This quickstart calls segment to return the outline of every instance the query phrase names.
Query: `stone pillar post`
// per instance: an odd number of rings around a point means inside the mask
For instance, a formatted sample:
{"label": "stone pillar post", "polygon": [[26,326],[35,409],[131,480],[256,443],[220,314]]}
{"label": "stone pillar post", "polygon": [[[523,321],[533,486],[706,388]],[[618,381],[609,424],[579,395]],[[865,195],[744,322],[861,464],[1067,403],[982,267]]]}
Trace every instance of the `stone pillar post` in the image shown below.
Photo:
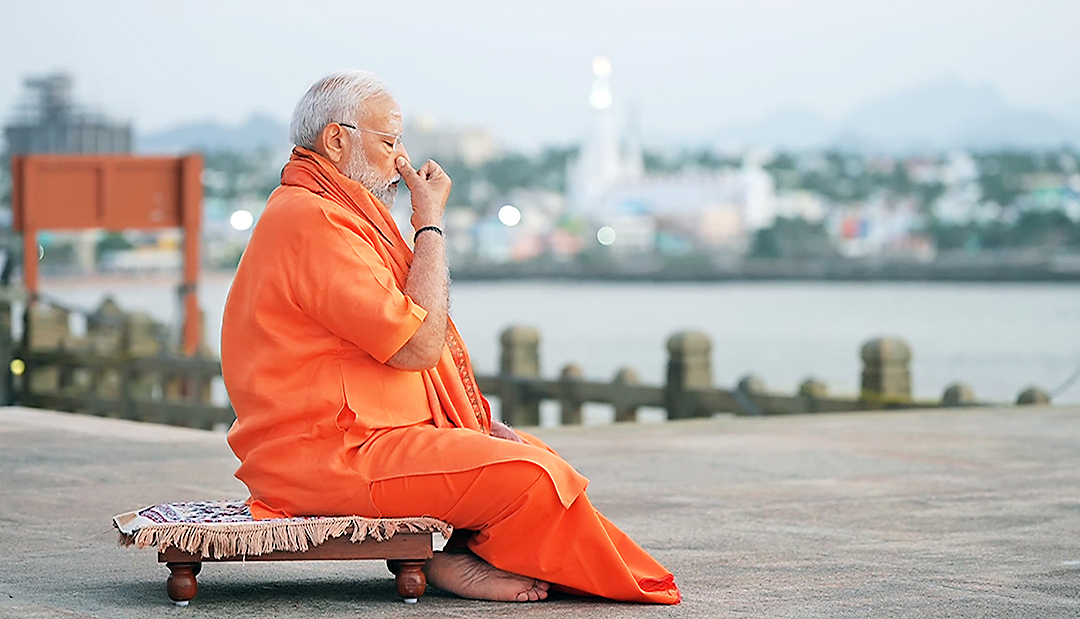
{"label": "stone pillar post", "polygon": [[[156,392],[164,391],[161,377],[155,373],[140,371],[138,358],[156,356],[162,352],[163,346],[159,334],[160,328],[146,312],[133,312],[125,317],[124,326],[125,357],[130,360],[127,375],[128,384],[125,396],[132,399],[148,401],[154,399]],[[159,418],[151,421],[162,422]]]}
{"label": "stone pillar post", "polygon": [[540,333],[532,327],[516,325],[504,330],[500,336],[501,351],[500,358],[500,377],[503,382],[503,388],[499,394],[501,403],[502,419],[512,426],[539,426],[539,399],[520,386],[513,383],[514,378],[540,378],[539,345]]}
{"label": "stone pillar post", "polygon": [[798,386],[798,395],[800,399],[802,408],[800,412],[809,413],[819,412],[820,408],[819,400],[828,397],[828,386],[824,381],[812,377],[808,377]]}
{"label": "stone pillar post", "polygon": [[615,410],[615,422],[619,422],[636,421],[636,416],[638,408],[631,398],[626,397],[623,387],[630,386],[636,386],[641,384],[640,378],[638,374],[634,369],[627,367],[623,367],[618,370],[613,380],[614,392],[613,403]]}
{"label": "stone pillar post", "polygon": [[758,402],[754,401],[754,396],[763,395],[767,392],[764,380],[760,376],[751,373],[746,375],[738,381],[736,388],[732,393],[732,395],[740,409],[739,414],[759,416],[767,413],[762,409]]}
{"label": "stone pillar post", "polygon": [[[112,297],[107,296],[97,310],[87,317],[87,347],[96,355],[119,358],[125,353],[125,316]],[[93,384],[92,388],[100,398],[121,399],[123,389],[123,371],[115,369],[96,370],[92,379]],[[103,411],[106,416],[122,417],[126,412],[118,408]]]}
{"label": "stone pillar post", "polygon": [[665,403],[669,419],[677,419],[707,416],[712,412],[703,409],[698,400],[689,391],[712,389],[711,350],[711,341],[706,334],[699,332],[679,332],[670,337],[666,343],[669,355],[667,369],[667,382],[665,386]]}
{"label": "stone pillar post", "polygon": [[828,396],[828,385],[823,381],[812,377],[804,380],[800,385],[798,391],[799,395],[808,398],[824,398]]}
{"label": "stone pillar post", "polygon": [[944,390],[941,402],[942,406],[949,407],[958,407],[972,404],[976,402],[976,398],[974,390],[969,384],[962,382],[956,382],[951,384]]}
{"label": "stone pillar post", "polygon": [[737,389],[742,392],[748,395],[761,395],[766,393],[767,389],[764,380],[759,376],[755,374],[746,374],[737,384]]}
{"label": "stone pillar post", "polygon": [[560,372],[561,392],[560,404],[562,425],[580,425],[582,421],[582,401],[578,384],[584,377],[584,372],[580,366],[570,362]]}
{"label": "stone pillar post", "polygon": [[12,370],[12,364],[15,352],[15,345],[12,334],[12,318],[10,301],[0,301],[0,406],[8,406],[15,403],[14,380]]}
{"label": "stone pillar post", "polygon": [[1017,399],[1017,405],[1047,405],[1051,403],[1051,398],[1048,392],[1037,386],[1030,386],[1020,393]]}
{"label": "stone pillar post", "polygon": [[[32,303],[27,310],[25,339],[28,352],[51,352],[61,350],[69,337],[69,314],[66,310],[41,303]],[[27,369],[27,376],[24,383],[30,393],[52,395],[59,394],[61,387],[61,370],[60,366],[34,367],[32,363]]]}
{"label": "stone pillar post", "polygon": [[911,401],[912,393],[910,371],[911,349],[904,340],[897,338],[878,338],[866,342],[861,349],[861,356],[863,363],[863,370],[861,378],[861,399],[867,402],[885,404]]}

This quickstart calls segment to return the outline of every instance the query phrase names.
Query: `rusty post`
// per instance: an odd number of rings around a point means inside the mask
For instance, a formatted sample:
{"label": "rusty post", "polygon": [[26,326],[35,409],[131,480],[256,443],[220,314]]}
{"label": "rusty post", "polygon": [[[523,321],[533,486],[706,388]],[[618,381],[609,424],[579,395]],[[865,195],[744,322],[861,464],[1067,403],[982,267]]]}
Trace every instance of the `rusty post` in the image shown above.
{"label": "rusty post", "polygon": [[181,160],[180,189],[181,221],[184,232],[184,256],[182,294],[184,320],[182,341],[184,355],[195,356],[198,351],[202,335],[202,318],[197,299],[197,290],[200,262],[201,209],[202,189],[201,175],[202,163],[200,155],[188,155]]}

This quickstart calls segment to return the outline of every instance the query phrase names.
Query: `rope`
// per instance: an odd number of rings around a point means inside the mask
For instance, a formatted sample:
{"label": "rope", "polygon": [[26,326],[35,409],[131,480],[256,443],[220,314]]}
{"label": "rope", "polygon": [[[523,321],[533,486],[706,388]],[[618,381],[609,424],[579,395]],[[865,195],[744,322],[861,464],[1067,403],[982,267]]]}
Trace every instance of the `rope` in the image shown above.
{"label": "rope", "polygon": [[1071,376],[1059,386],[1055,389],[1049,392],[1050,399],[1058,398],[1057,397],[1069,389],[1080,377],[1080,367],[1078,367]]}

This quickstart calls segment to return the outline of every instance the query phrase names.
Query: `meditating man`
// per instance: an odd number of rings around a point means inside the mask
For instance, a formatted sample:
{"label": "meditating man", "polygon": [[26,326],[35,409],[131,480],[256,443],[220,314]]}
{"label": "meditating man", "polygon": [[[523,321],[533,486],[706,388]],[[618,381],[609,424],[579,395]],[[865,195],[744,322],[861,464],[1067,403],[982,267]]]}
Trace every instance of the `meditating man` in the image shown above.
{"label": "meditating man", "polygon": [[[333,74],[315,83],[297,104],[290,129],[295,148],[242,257],[226,303],[221,344],[224,381],[237,416],[228,441],[242,463],[235,475],[249,487],[251,512],[257,519],[299,515],[432,516],[453,524],[457,532],[448,549],[429,560],[424,570],[431,584],[466,598],[524,602],[546,599],[549,588],[625,601],[673,604],[681,600],[673,575],[594,509],[584,492],[588,481],[538,439],[493,420],[487,403],[477,388],[468,353],[448,313],[448,274],[442,218],[452,181],[436,162],[428,161],[414,171],[403,143],[400,109],[381,82],[369,72],[350,71]],[[410,188],[414,247],[411,251],[389,214],[400,179]]]}

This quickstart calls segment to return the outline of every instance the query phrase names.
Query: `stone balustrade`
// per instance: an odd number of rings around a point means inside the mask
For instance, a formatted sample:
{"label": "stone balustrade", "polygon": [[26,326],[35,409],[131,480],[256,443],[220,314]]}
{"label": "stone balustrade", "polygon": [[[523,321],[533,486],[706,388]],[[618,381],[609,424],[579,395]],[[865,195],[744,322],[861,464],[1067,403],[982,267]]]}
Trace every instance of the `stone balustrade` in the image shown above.
{"label": "stone balustrade", "polygon": [[[888,337],[868,340],[858,352],[862,361],[859,394],[834,396],[822,380],[808,376],[793,394],[770,391],[762,377],[752,374],[744,375],[731,390],[715,386],[711,361],[712,343],[708,335],[694,330],[675,333],[666,342],[667,361],[666,382],[662,385],[644,385],[634,368],[621,367],[611,380],[591,380],[577,363],[564,366],[556,378],[541,377],[540,332],[528,326],[513,325],[500,334],[499,373],[476,376],[483,394],[499,400],[502,419],[515,426],[539,426],[541,401],[556,401],[561,425],[581,424],[586,404],[611,405],[616,423],[635,421],[641,408],[663,408],[669,420],[706,417],[719,412],[740,415],[774,415],[918,408],[982,406],[970,385],[960,382],[948,385],[939,401],[913,398],[911,375],[912,349],[903,339]],[[86,315],[86,334],[77,337],[70,332],[70,310],[45,303],[32,303],[24,316],[23,342],[11,339],[11,303],[0,302],[0,364],[0,397],[4,402],[197,427],[226,426],[234,418],[231,406],[212,404],[210,383],[221,376],[220,362],[204,351],[195,357],[184,357],[170,350],[168,330],[143,313],[125,313],[108,298],[98,309]],[[1049,404],[1050,394],[1037,387],[1026,387],[1015,400],[1018,405]]]}

